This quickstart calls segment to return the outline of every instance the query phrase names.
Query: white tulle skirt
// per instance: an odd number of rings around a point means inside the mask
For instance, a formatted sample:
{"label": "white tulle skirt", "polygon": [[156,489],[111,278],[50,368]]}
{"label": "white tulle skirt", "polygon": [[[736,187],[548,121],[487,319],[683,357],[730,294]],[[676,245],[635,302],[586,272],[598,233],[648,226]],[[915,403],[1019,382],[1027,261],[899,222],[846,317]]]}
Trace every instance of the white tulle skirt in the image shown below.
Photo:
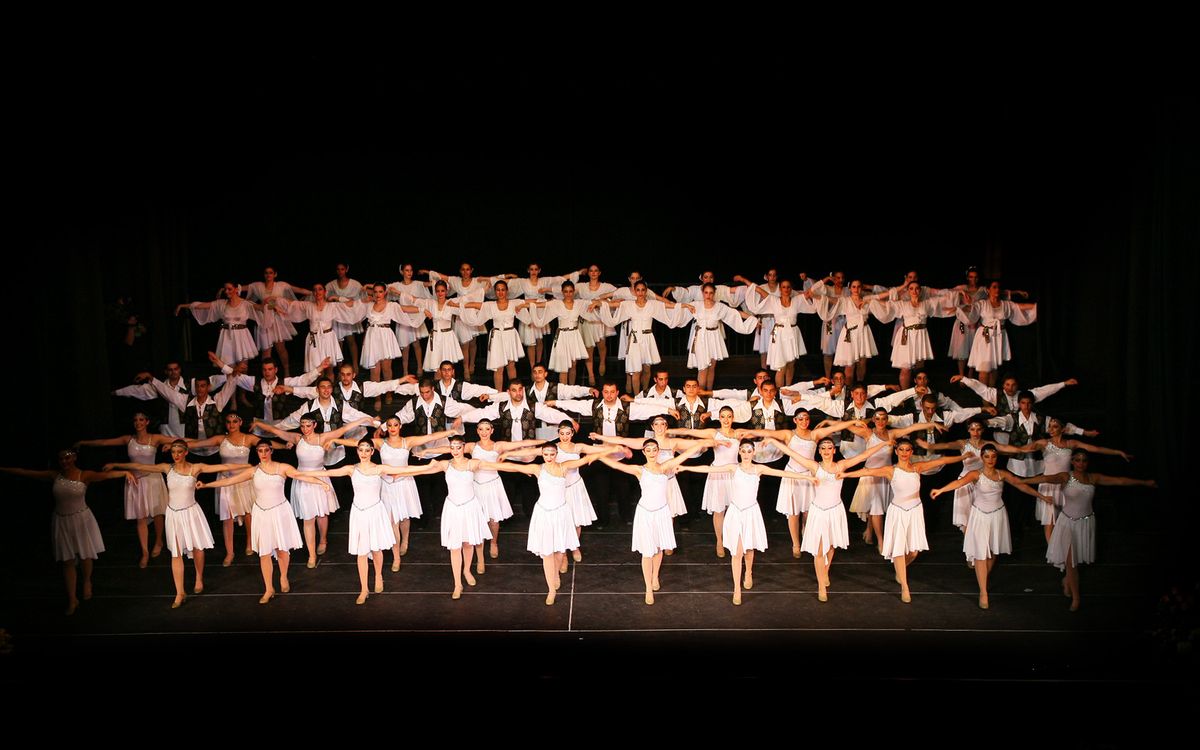
{"label": "white tulle skirt", "polygon": [[795,516],[809,512],[811,500],[815,493],[815,487],[811,482],[784,478],[780,482],[776,506],[776,511],[786,516]]}
{"label": "white tulle skirt", "polygon": [[302,548],[303,540],[296,517],[293,513],[289,503],[285,501],[269,508],[264,509],[256,502],[252,510],[251,547],[260,557],[273,554],[280,550],[285,551]]}
{"label": "white tulle skirt", "polygon": [[488,521],[497,522],[513,517],[513,511],[503,483],[498,476],[482,483],[474,482],[474,490],[476,498],[482,505],[484,514]]}
{"label": "white tulle skirt", "polygon": [[565,491],[567,503],[573,519],[574,525],[579,527],[590,526],[598,518],[585,485],[582,479],[576,479],[574,483],[566,486]]}
{"label": "white tulle skirt", "polygon": [[815,556],[834,548],[847,548],[849,543],[847,516],[844,506],[839,504],[827,510],[814,504],[809,506],[808,517],[802,539],[801,550]]}
{"label": "white tulle skirt", "polygon": [[381,499],[367,508],[360,508],[358,504],[352,504],[349,523],[349,554],[354,555],[367,555],[373,552],[391,549],[397,542],[391,524],[391,519],[385,503]]}
{"label": "white tulle skirt", "polygon": [[737,554],[739,542],[743,551],[754,550],[765,551],[767,547],[767,535],[760,507],[756,503],[745,510],[732,503],[728,506],[723,520],[722,533],[724,547],[732,553]]}
{"label": "white tulle skirt", "polygon": [[182,510],[167,507],[165,522],[165,543],[174,558],[185,554],[191,559],[193,549],[211,549],[215,545],[210,527],[199,503],[194,502]]}
{"label": "white tulle skirt", "polygon": [[886,510],[882,556],[889,559],[915,551],[924,551],[929,549],[925,528],[923,506],[919,504],[909,510],[905,510],[891,503]]}
{"label": "white tulle skirt", "polygon": [[707,474],[702,500],[702,509],[711,514],[725,512],[732,495],[733,485],[733,478],[731,474],[724,473],[720,474]]}
{"label": "white tulle skirt", "polygon": [[553,509],[547,509],[540,500],[534,507],[529,524],[527,548],[529,552],[542,557],[548,556],[557,552],[564,552],[576,549],[580,546],[575,530],[575,525],[570,509],[566,503]]}
{"label": "white tulle skirt", "polygon": [[308,520],[321,516],[329,515],[341,508],[329,478],[321,478],[322,485],[292,480],[290,498],[296,517],[302,520]]}
{"label": "white tulle skirt", "polygon": [[632,551],[638,552],[644,557],[652,557],[662,551],[675,549],[676,543],[670,509],[665,506],[654,511],[646,510],[640,503],[636,508],[633,526]]}
{"label": "white tulle skirt", "polygon": [[858,514],[861,520],[866,521],[869,515],[880,516],[885,515],[891,501],[892,493],[890,481],[880,477],[861,477],[850,506],[850,511]]}
{"label": "white tulle skirt", "polygon": [[972,506],[966,527],[963,550],[967,561],[986,560],[999,554],[1010,554],[1012,550],[1010,529],[1007,510],[1003,507],[991,512],[984,512]]}
{"label": "white tulle skirt", "polygon": [[492,538],[482,506],[477,499],[473,498],[461,505],[456,505],[448,498],[444,504],[441,516],[440,535],[441,543],[444,548],[452,550],[461,548],[465,544],[478,545]]}
{"label": "white tulle skirt", "polygon": [[361,366],[369,369],[381,361],[397,358],[401,355],[401,349],[396,336],[390,328],[384,327],[370,326],[367,330],[361,352]]}
{"label": "white tulle skirt", "polygon": [[381,496],[392,521],[398,523],[405,520],[421,517],[422,507],[416,484],[412,477],[401,477],[391,478],[385,476],[382,483]]}
{"label": "white tulle skirt", "polygon": [[158,473],[138,474],[138,483],[134,485],[127,481],[125,485],[124,499],[125,516],[126,520],[136,520],[164,514],[168,503],[168,494],[164,476]]}
{"label": "white tulle skirt", "polygon": [[99,527],[91,510],[86,507],[79,511],[68,515],[51,514],[51,533],[56,561],[67,561],[77,559],[97,559],[99,554],[105,550]]}
{"label": "white tulle skirt", "polygon": [[1096,528],[1095,516],[1091,515],[1078,519],[1074,519],[1062,514],[1053,529],[1046,556],[1047,561],[1061,570],[1065,570],[1068,553],[1070,550],[1073,563],[1076,566],[1095,562]]}

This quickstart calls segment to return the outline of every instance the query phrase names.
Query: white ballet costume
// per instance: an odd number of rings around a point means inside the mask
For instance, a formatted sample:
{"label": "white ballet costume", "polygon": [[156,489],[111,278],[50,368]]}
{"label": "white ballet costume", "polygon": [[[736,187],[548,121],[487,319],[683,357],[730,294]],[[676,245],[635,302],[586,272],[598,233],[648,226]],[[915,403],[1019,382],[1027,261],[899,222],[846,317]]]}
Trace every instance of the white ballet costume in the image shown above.
{"label": "white ballet costume", "polygon": [[[780,369],[807,353],[798,325],[797,319],[800,313],[816,313],[817,307],[804,296],[793,293],[787,307],[783,306],[781,295],[772,295],[762,299],[757,293],[747,294],[747,305],[755,312],[770,314],[770,329],[764,331],[768,366],[773,369]],[[762,323],[765,330],[768,325],[768,318],[763,318]]]}
{"label": "white ballet costume", "polygon": [[[585,347],[593,347],[608,336],[615,335],[615,329],[604,324],[594,312],[581,321],[581,333]],[[587,306],[596,297],[615,292],[617,287],[607,283],[600,283],[597,289],[591,290],[588,282],[576,285],[576,298]]]}
{"label": "white ballet costume", "polygon": [[[781,478],[775,511],[787,516],[797,516],[809,511],[810,503],[815,491],[814,486],[809,481]],[[789,443],[790,448],[811,461],[816,453],[817,444],[813,440],[802,438],[793,431]],[[807,475],[811,473],[794,458],[790,458],[784,470]]]}
{"label": "white ballet costume", "polygon": [[957,316],[960,322],[974,323],[978,321],[968,360],[968,367],[984,372],[994,372],[1005,362],[1012,358],[1006,328],[1009,323],[1016,325],[1027,325],[1036,321],[1037,313],[1036,307],[1024,311],[1016,304],[1003,299],[998,306],[993,307],[988,299],[983,299],[974,303],[967,312],[958,309]]}
{"label": "white ballet costume", "polygon": [[230,364],[256,357],[260,352],[248,327],[248,320],[260,321],[258,313],[252,304],[243,300],[235,307],[229,304],[228,300],[214,300],[206,310],[192,306],[190,309],[196,321],[201,325],[220,321],[221,327],[216,348],[217,355],[225,362]]}
{"label": "white ballet costume", "polygon": [[[708,473],[706,479],[702,501],[702,509],[711,514],[725,512],[732,494],[732,477],[726,473]],[[713,449],[713,467],[737,464],[739,441],[735,438],[727,438],[718,431],[714,435],[715,445]]]}
{"label": "white ballet costume", "polygon": [[[258,467],[253,476],[255,500],[252,512],[251,537],[251,547],[260,557],[303,547],[303,540],[297,520],[284,493],[285,477],[281,474],[270,474]],[[294,480],[293,485],[306,483]]]}
{"label": "white ballet costume", "polygon": [[[472,277],[470,284],[464,286],[461,276],[444,277],[434,272],[430,272],[429,277],[431,281],[444,280],[447,284],[448,297],[454,295],[457,303],[475,302],[483,303],[491,284],[491,279],[487,277]],[[457,339],[460,345],[467,343],[476,337],[486,333],[486,328],[481,325],[474,325],[463,319],[460,314],[453,322],[453,328]],[[443,359],[439,358],[435,368]]]}
{"label": "white ballet costume", "polygon": [[760,475],[743,471],[739,466],[732,474],[732,492],[723,522],[722,529],[723,545],[730,553],[737,554],[740,545],[743,552],[751,550],[765,551],[767,547],[767,536],[764,522],[757,498]]}
{"label": "white ballet costume", "polygon": [[169,498],[165,522],[165,543],[173,557],[179,557],[185,554],[191,559],[194,549],[210,549],[215,545],[208,522],[195,497],[195,488],[196,480],[194,476],[177,473],[172,466],[166,476]]}
{"label": "white ballet costume", "polygon": [[1074,566],[1095,562],[1096,533],[1096,522],[1093,508],[1095,485],[1080,482],[1073,475],[1069,475],[1068,481],[1063,487],[1064,505],[1052,533],[1046,556],[1047,561],[1061,570],[1065,570],[1069,551]]}
{"label": "white ballet costume", "polygon": [[[308,520],[321,516],[330,515],[341,507],[328,477],[320,477],[321,485],[295,480],[291,483],[291,502],[297,519]],[[319,445],[310,443],[302,437],[296,444],[295,451],[298,464],[298,470],[304,472],[325,470],[325,450]]]}
{"label": "white ballet costume", "polygon": [[927,325],[929,317],[950,317],[954,312],[947,312],[940,297],[933,297],[921,301],[915,306],[907,298],[890,302],[886,307],[881,306],[876,316],[883,322],[889,322],[894,318],[898,320],[893,335],[891,361],[893,367],[899,369],[911,369],[919,363],[934,360],[934,353],[929,338]]}
{"label": "white ballet costume", "polygon": [[85,502],[86,482],[68,479],[61,474],[55,477],[52,488],[55,505],[51,520],[52,542],[56,561],[63,561],[96,559],[105,549],[99,527],[92,512]]}
{"label": "white ballet costume", "polygon": [[[479,469],[474,474],[474,492],[477,499],[481,504],[487,521],[498,522],[513,517],[513,510],[498,472],[486,469]],[[493,463],[499,462],[499,451],[486,450],[476,443],[472,449],[471,458]]]}
{"label": "white ballet costume", "polygon": [[834,365],[839,368],[853,365],[860,360],[872,358],[879,353],[869,323],[872,311],[881,309],[881,302],[873,299],[864,299],[861,307],[856,306],[848,295],[840,298],[822,298],[818,305],[818,313],[824,321],[828,322],[839,316],[844,320],[841,331],[834,344]]}
{"label": "white ballet costume", "polygon": [[973,563],[977,560],[986,560],[998,554],[1008,554],[1012,551],[1009,521],[1002,497],[1004,481],[990,479],[981,472],[977,481],[969,518],[966,527],[963,550],[968,562]]}
{"label": "white ballet costume", "polygon": [[652,557],[665,550],[674,550],[676,545],[670,509],[667,503],[667,475],[654,473],[644,467],[640,473],[639,483],[641,490],[641,496],[636,507],[633,525],[632,550],[639,553],[644,557]]}
{"label": "white ballet costume", "polygon": [[[969,483],[954,490],[952,524],[960,529],[965,529],[970,515],[975,491],[975,483]],[[983,466],[980,454],[981,448],[976,448],[969,442],[965,442],[961,450],[964,460],[961,466],[960,479],[972,471],[980,470]]]}
{"label": "white ballet costume", "polygon": [[[137,472],[137,484],[126,482],[124,490],[124,515],[126,520],[136,520],[165,514],[168,500],[167,489],[163,475],[156,472],[150,473]],[[135,437],[131,437],[127,445],[127,451],[130,463],[153,465],[157,463],[157,448],[154,444],[145,445],[138,443]]]}
{"label": "white ballet costume", "polygon": [[[336,278],[325,285],[328,300],[341,304],[345,299],[357,302],[363,299],[363,289],[361,283],[353,279],[347,279],[346,287],[339,286]],[[361,333],[363,329],[361,324],[358,320],[353,321],[337,320],[335,324],[335,336],[339,341],[349,335]]]}
{"label": "white ballet costume", "polygon": [[819,480],[814,496],[810,504],[808,518],[802,539],[801,550],[814,556],[827,553],[832,548],[847,549],[849,542],[847,515],[840,496],[843,481],[820,466],[816,475]]}
{"label": "white ballet costume", "polygon": [[306,372],[315,369],[327,358],[335,365],[341,362],[343,358],[340,340],[335,334],[335,323],[356,320],[354,311],[342,303],[326,301],[323,308],[318,308],[315,302],[303,301],[287,302],[280,299],[277,304],[284,315],[294,322],[307,321],[309,326],[304,345]]}
{"label": "white ballet costume", "polygon": [[401,349],[392,325],[410,321],[410,316],[402,311],[397,303],[388,301],[382,311],[375,309],[375,302],[360,302],[354,307],[363,317],[366,332],[361,350],[360,365],[368,369],[383,361],[398,358],[401,354]]}
{"label": "white ballet costume", "polygon": [[393,548],[397,542],[391,524],[391,519],[387,508],[382,498],[382,475],[368,475],[356,467],[351,475],[354,495],[349,522],[349,543],[348,550],[351,555],[365,555]]}
{"label": "white ballet costume", "polygon": [[658,364],[661,359],[652,328],[653,323],[656,319],[669,327],[679,327],[679,307],[669,311],[661,301],[647,299],[644,306],[638,307],[635,300],[622,301],[615,312],[610,311],[607,305],[603,304],[599,309],[601,319],[608,325],[615,327],[624,321],[629,320],[629,332],[624,359],[626,371],[630,373],[638,372],[643,366]]}
{"label": "white ballet costume", "polygon": [[[263,310],[258,311],[258,323],[255,334],[256,345],[261,350],[265,351],[279,341],[287,342],[294,338],[297,332],[291,321],[275,310],[265,306]],[[276,280],[271,289],[267,290],[265,282],[253,282],[244,288],[245,298],[249,301],[265,305],[272,298],[281,298],[293,302],[296,297],[290,285]]]}
{"label": "white ballet costume", "polygon": [[532,320],[539,325],[548,327],[551,320],[557,320],[557,327],[552,341],[548,364],[549,370],[560,373],[568,372],[573,363],[587,358],[587,343],[584,336],[588,319],[595,319],[595,314],[586,312],[587,302],[578,299],[574,300],[572,309],[567,309],[563,301],[555,299],[548,302],[544,308],[530,308]]}
{"label": "white ballet costume", "polygon": [[[869,516],[884,516],[892,497],[891,483],[884,477],[861,477],[850,505],[850,511],[858,514],[860,519],[866,521]],[[892,450],[880,450],[868,457],[863,464],[863,468],[872,469],[892,465]],[[885,442],[873,433],[867,440],[866,449],[870,448],[877,444]]]}
{"label": "white ballet costume", "polygon": [[542,557],[577,549],[579,545],[579,540],[576,534],[573,516],[566,500],[566,477],[556,477],[543,468],[538,476],[539,498],[534,507],[529,524],[527,548],[531,553]]}
{"label": "white ballet costume", "polygon": [[[417,343],[419,339],[428,338],[429,334],[425,324],[425,319],[423,314],[408,316],[403,320],[396,321],[395,334],[397,345],[401,348]],[[420,282],[414,281],[407,284],[400,282],[394,282],[388,287],[398,287],[409,297],[399,297],[398,301],[405,305],[414,305],[419,300],[423,301],[431,298],[428,288]],[[390,296],[395,302],[397,295],[391,293]]]}
{"label": "white ballet costume", "polygon": [[500,309],[496,301],[483,302],[479,310],[465,308],[460,311],[460,318],[466,322],[482,325],[484,321],[490,320],[493,324],[488,334],[486,364],[486,368],[493,371],[524,358],[524,349],[519,333],[516,328],[516,318],[525,321],[530,319],[528,311],[516,312],[520,302],[509,299],[505,309]]}
{"label": "white ballet costume", "polygon": [[[566,498],[575,526],[579,527],[590,526],[598,518],[586,487],[578,468],[567,470],[565,492]],[[556,456],[556,463],[563,463],[581,458],[581,453],[572,453],[564,450],[560,447]]]}
{"label": "white ballet costume", "polygon": [[[761,327],[754,336],[753,350],[761,354],[769,353],[771,334],[774,329],[774,318],[768,313],[757,313],[756,311],[762,304],[758,294],[751,289],[747,289],[743,302],[746,311],[755,314],[761,321]],[[778,284],[773,291],[768,285],[761,285],[755,284],[754,286],[762,289],[771,297],[778,299],[781,293]]]}
{"label": "white ballet costume", "polygon": [[694,319],[695,323],[691,329],[688,344],[688,353],[687,367],[691,369],[705,369],[720,360],[726,359],[729,355],[722,326],[728,326],[739,333],[748,334],[753,332],[759,321],[754,315],[744,319],[732,307],[720,302],[715,302],[711,308],[706,308],[704,300],[694,302],[695,314],[680,306],[676,310],[678,318],[682,324]]}
{"label": "white ballet costume", "polygon": [[[976,329],[978,324],[965,321],[959,315],[952,326],[951,337],[948,352],[949,357],[956,360],[969,360]],[[961,292],[967,292],[966,285],[959,285],[947,291],[946,300],[948,306],[957,306],[962,304]],[[988,294],[987,290],[983,288],[977,288],[970,296],[970,304],[987,298]]]}
{"label": "white ballet costume", "polygon": [[470,471],[457,469],[448,464],[445,471],[448,492],[441,515],[440,536],[442,546],[449,550],[461,549],[464,544],[479,545],[492,538],[483,509],[474,492],[474,474]]}
{"label": "white ballet costume", "polygon": [[[1042,483],[1038,485],[1038,493],[1054,498],[1054,506],[1039,500],[1035,503],[1035,516],[1042,525],[1053,525],[1064,502],[1064,485],[1052,483]],[[1047,440],[1045,447],[1042,452],[1043,458],[1043,475],[1051,475],[1070,471],[1071,449],[1057,447],[1052,440]]]}
{"label": "white ballet costume", "polygon": [[[672,517],[678,517],[687,513],[687,509],[678,480],[677,474],[672,472],[669,478],[667,488],[667,498]],[[662,448],[660,443],[660,449],[657,455],[657,463],[661,465],[673,459],[675,455],[672,450]]]}
{"label": "white ballet costume", "polygon": [[916,551],[924,551],[929,549],[926,533],[920,491],[920,475],[915,472],[907,472],[895,466],[891,483],[893,498],[888,506],[885,519],[882,555],[889,560]]}
{"label": "white ballet costume", "polygon": [[[216,488],[215,510],[221,522],[236,517],[241,524],[241,517],[250,513],[254,503],[253,486],[251,482],[241,482],[234,485]],[[250,446],[238,447],[226,438],[221,441],[218,451],[222,464],[249,464]],[[241,472],[221,472],[217,479],[225,479]]]}
{"label": "white ballet costume", "polygon": [[[392,522],[396,523],[413,518],[420,518],[423,511],[414,476],[393,476],[383,475],[381,496]],[[379,449],[381,464],[389,466],[408,466],[410,453],[405,439],[401,448],[392,447],[388,441],[384,440]]]}
{"label": "white ballet costume", "polygon": [[[456,332],[458,313],[459,308],[448,303],[439,309],[435,298],[428,300],[418,300],[415,304],[430,313],[430,332],[422,368],[427,372],[436,371],[442,361],[461,362],[463,358],[460,340]],[[472,334],[467,336],[467,341],[473,338]]]}

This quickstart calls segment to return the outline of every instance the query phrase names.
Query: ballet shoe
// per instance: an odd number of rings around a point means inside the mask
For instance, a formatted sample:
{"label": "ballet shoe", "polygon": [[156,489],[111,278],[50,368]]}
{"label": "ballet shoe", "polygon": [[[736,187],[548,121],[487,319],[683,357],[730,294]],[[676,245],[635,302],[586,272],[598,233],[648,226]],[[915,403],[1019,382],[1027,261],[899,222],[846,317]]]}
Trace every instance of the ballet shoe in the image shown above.
{"label": "ballet shoe", "polygon": [[176,597],[171,606],[172,609],[178,609],[186,599],[186,595],[180,595]]}
{"label": "ballet shoe", "polygon": [[665,556],[672,556],[674,553],[674,549],[665,549],[664,552]]}
{"label": "ballet shoe", "polygon": [[742,601],[740,593],[733,595],[732,600],[732,605],[741,605]]}
{"label": "ballet shoe", "polygon": [[260,605],[267,604],[276,594],[272,591],[266,593],[260,598],[259,603]]}
{"label": "ballet shoe", "polygon": [[281,581],[280,592],[285,594],[290,592],[290,583],[286,581]]}
{"label": "ballet shoe", "polygon": [[652,592],[646,592],[644,600],[646,605],[654,605],[654,596]]}
{"label": "ballet shoe", "polygon": [[828,601],[828,596],[826,592],[820,591],[822,592],[818,592],[818,601],[823,603]]}
{"label": "ballet shoe", "polygon": [[407,554],[408,548],[408,542],[402,542],[400,546],[400,555],[403,556]]}
{"label": "ballet shoe", "polygon": [[568,563],[565,557],[558,571],[560,575],[568,572]]}
{"label": "ballet shoe", "polygon": [[309,559],[306,564],[307,569],[315,569],[317,566],[317,559]]}
{"label": "ballet shoe", "polygon": [[377,578],[374,589],[374,593],[379,594],[383,593],[384,589],[384,584],[382,578]]}
{"label": "ballet shoe", "polygon": [[978,603],[979,608],[985,610],[989,609],[989,603],[987,597],[980,597]]}
{"label": "ballet shoe", "polygon": [[75,612],[78,606],[79,602],[77,601],[70,601],[64,613],[65,616],[72,616]]}
{"label": "ballet shoe", "polygon": [[792,554],[793,558],[797,559],[801,559],[801,548],[798,546],[793,546],[792,550]]}
{"label": "ballet shoe", "polygon": [[463,591],[461,588],[455,588],[452,594],[452,599],[457,600],[461,598]]}
{"label": "ballet shoe", "polygon": [[327,543],[322,543],[317,546],[316,553],[318,556],[322,556],[326,553],[327,547]]}
{"label": "ballet shoe", "polygon": [[464,571],[464,578],[468,586],[472,586],[472,587],[476,585],[476,580],[468,571]]}
{"label": "ballet shoe", "polygon": [[92,599],[93,593],[92,586],[90,582],[85,582],[82,587],[82,600],[86,601]]}
{"label": "ballet shoe", "polygon": [[660,590],[660,583],[657,579],[652,582],[652,591],[656,591]]}
{"label": "ballet shoe", "polygon": [[549,592],[544,603],[548,606],[554,605],[555,600],[555,596],[556,596],[555,592]]}
{"label": "ballet shoe", "polygon": [[1074,612],[1078,611],[1080,607],[1080,602],[1074,600],[1069,607],[1069,611]]}
{"label": "ballet shoe", "polygon": [[251,548],[247,548],[245,551],[246,556],[254,556],[255,554],[254,550]]}
{"label": "ballet shoe", "polygon": [[162,552],[162,544],[157,544],[152,548],[150,556],[156,558],[160,556]]}
{"label": "ballet shoe", "polygon": [[555,591],[557,591],[561,589],[561,579],[556,579],[554,587]]}
{"label": "ballet shoe", "polygon": [[901,584],[902,583],[898,574],[897,573],[894,577],[897,584]]}
{"label": "ballet shoe", "polygon": [[233,556],[228,556],[223,559],[222,564],[223,567],[231,567],[233,560]]}
{"label": "ballet shoe", "polygon": [[399,572],[401,568],[401,563],[399,557],[396,557],[393,561],[391,568],[391,572]]}
{"label": "ballet shoe", "polygon": [[498,548],[495,544],[489,546],[489,557],[492,559],[497,559],[499,555]]}
{"label": "ballet shoe", "polygon": [[751,590],[753,586],[753,579],[751,574],[747,573],[744,578],[743,588],[747,590]]}
{"label": "ballet shoe", "polygon": [[581,562],[582,558],[581,552],[578,548],[572,551],[572,559],[576,562]]}
{"label": "ballet shoe", "polygon": [[903,593],[902,591],[901,598],[902,603],[911,603],[911,595],[908,593]]}
{"label": "ballet shoe", "polygon": [[138,566],[139,568],[144,569],[148,566],[148,562],[149,558],[148,555],[144,555],[139,559]]}
{"label": "ballet shoe", "polygon": [[485,563],[481,555],[478,560],[476,566],[476,574],[480,575],[484,574],[486,570]]}
{"label": "ballet shoe", "polygon": [[204,586],[201,584],[196,584],[193,590],[193,594],[197,595],[202,594],[204,590]]}
{"label": "ballet shoe", "polygon": [[356,599],[355,605],[361,605],[366,602],[368,597],[368,593],[362,591]]}
{"label": "ballet shoe", "polygon": [[722,544],[718,544],[716,548],[716,556],[719,558],[725,558],[725,550]]}

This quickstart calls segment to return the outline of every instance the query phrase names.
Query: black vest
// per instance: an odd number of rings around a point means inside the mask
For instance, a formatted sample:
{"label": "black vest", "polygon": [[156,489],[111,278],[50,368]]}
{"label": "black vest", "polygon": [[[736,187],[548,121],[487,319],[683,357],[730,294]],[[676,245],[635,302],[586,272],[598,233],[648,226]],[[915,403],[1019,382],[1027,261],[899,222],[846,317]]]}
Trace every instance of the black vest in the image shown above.
{"label": "black vest", "polygon": [[[496,432],[502,441],[511,441],[513,420],[510,404],[506,403],[499,406],[499,416],[495,424]],[[526,408],[521,414],[520,420],[523,439],[527,440],[535,438],[536,425],[537,421],[532,403],[528,403]]]}
{"label": "black vest", "polygon": [[[263,404],[265,400],[262,390],[262,376],[260,375],[254,378],[254,390],[250,392],[249,399],[253,413],[252,418],[261,420],[263,412]],[[276,421],[283,419],[294,410],[290,408],[289,400],[286,394],[271,396],[271,418]],[[277,378],[276,383],[283,386],[283,381]]]}
{"label": "black vest", "polygon": [[[349,398],[343,398],[340,383],[334,385],[332,397],[338,405],[339,409],[344,402],[349,403],[351,407],[361,412],[364,412],[363,406],[364,396],[362,390],[353,390]],[[361,389],[361,384],[358,385]]]}
{"label": "black vest", "polygon": [[[442,404],[438,402],[433,408],[431,417],[427,417],[426,411],[420,406],[421,402],[419,398],[413,403],[415,435],[424,435],[430,432],[440,432],[446,430],[446,418]],[[432,421],[432,431],[428,428]]]}
{"label": "black vest", "polygon": [[311,414],[316,422],[315,432],[321,433],[338,429],[343,426],[343,417],[341,408],[342,404],[334,398],[334,406],[331,410],[329,422],[325,422],[319,407],[319,398],[305,403],[305,414]]}
{"label": "black vest", "polygon": [[443,383],[439,379],[435,384],[434,392],[443,398],[449,397],[461,403],[463,400],[462,396],[463,386],[463,381],[456,379],[448,394],[442,392]]}
{"label": "black vest", "polygon": [[1019,412],[1019,405],[1014,408],[1010,408],[1008,399],[1006,394],[1001,389],[997,391],[995,407],[997,410],[997,416],[1005,416],[1012,414],[1015,420]]}
{"label": "black vest", "polygon": [[[751,421],[752,428],[757,430],[766,429],[766,417],[760,403],[752,412]],[[775,416],[773,429],[780,430],[789,428],[785,422],[787,416],[780,408],[774,412],[778,416]],[[776,402],[777,407],[779,402]]]}
{"label": "black vest", "polygon": [[694,410],[689,410],[686,399],[680,399],[677,404],[677,409],[680,415],[679,427],[687,429],[701,429],[703,424],[699,418],[699,415],[705,412],[707,406],[705,402],[702,398],[697,398]]}
{"label": "black vest", "polygon": [[[179,410],[170,403],[164,399],[158,398],[155,401],[155,412],[153,416],[160,424],[165,425],[169,423],[169,418],[170,410],[174,409],[178,412]],[[194,396],[186,386],[187,379],[180,378],[179,385],[174,388],[174,390],[189,400]],[[163,381],[167,388],[172,387],[164,381]]]}
{"label": "black vest", "polygon": [[[210,398],[206,401],[202,414],[202,419],[205,429],[206,437],[211,437],[224,433],[223,415],[216,407],[215,401]],[[184,428],[185,437],[189,439],[199,439],[197,422],[192,416],[194,412],[194,406],[186,406],[185,409],[179,410],[179,416]]]}
{"label": "black vest", "polygon": [[[548,381],[545,400],[557,400],[558,396],[557,387],[558,383]],[[531,407],[541,402],[536,392],[530,387],[526,392],[526,398]]]}
{"label": "black vest", "polygon": [[[627,408],[619,408],[616,415],[614,423],[614,428],[617,435],[623,437],[628,437],[629,425],[629,412]],[[603,433],[604,416],[603,399],[596,399],[593,408],[593,429],[599,433]]]}
{"label": "black vest", "polygon": [[[1045,419],[1041,415],[1034,413],[1034,428],[1032,434],[1026,431],[1025,427],[1019,421],[1019,411],[1013,415],[1014,423],[1014,430],[1010,433],[1009,444],[1015,447],[1021,447],[1030,443],[1041,439],[1047,437],[1045,430]],[[1040,452],[1036,452],[1032,457],[1040,459]]]}

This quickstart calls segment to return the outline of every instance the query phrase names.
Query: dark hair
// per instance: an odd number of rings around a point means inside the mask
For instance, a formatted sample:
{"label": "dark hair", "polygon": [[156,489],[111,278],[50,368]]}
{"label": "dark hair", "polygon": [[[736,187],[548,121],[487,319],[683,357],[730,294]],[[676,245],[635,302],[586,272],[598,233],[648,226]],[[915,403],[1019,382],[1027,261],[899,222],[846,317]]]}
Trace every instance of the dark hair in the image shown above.
{"label": "dark hair", "polygon": [[808,416],[811,421],[812,416],[809,410],[805,408],[798,408],[793,415],[793,421],[797,422],[801,416]]}
{"label": "dark hair", "polygon": [[273,358],[268,357],[261,360],[261,366],[264,367],[270,365],[279,367]]}
{"label": "dark hair", "polygon": [[571,428],[574,432],[574,423],[570,420],[563,420],[558,424],[558,429],[567,428]]}
{"label": "dark hair", "polygon": [[713,282],[704,282],[701,286],[701,290],[708,289],[712,289],[715,294],[716,286]]}
{"label": "dark hair", "polygon": [[753,439],[746,437],[739,439],[738,452],[745,445],[750,445],[756,447]]}
{"label": "dark hair", "polygon": [[910,449],[915,450],[914,444],[912,440],[907,437],[900,437],[895,440],[894,449],[898,448],[902,445],[907,445]]}
{"label": "dark hair", "polygon": [[1018,398],[1018,402],[1023,400],[1028,399],[1032,402],[1030,403],[1036,402],[1036,398],[1032,392],[1027,390],[1023,390],[1019,392]]}
{"label": "dark hair", "polygon": [[882,413],[885,416],[889,416],[889,413],[887,409],[883,407],[876,407],[872,410],[871,415],[872,419],[873,419]]}
{"label": "dark hair", "polygon": [[824,443],[829,443],[837,451],[837,446],[831,437],[827,436],[818,441],[817,446],[818,451]]}
{"label": "dark hair", "polygon": [[185,449],[185,451],[189,450],[188,445],[186,441],[182,439],[176,439],[171,442],[170,446],[172,449],[177,446]]}
{"label": "dark hair", "polygon": [[316,380],[315,385],[319,387],[323,383],[329,383],[332,387],[333,383],[332,379],[326,376],[322,375]]}
{"label": "dark hair", "polygon": [[476,431],[481,426],[486,424],[488,426],[494,428],[494,424],[492,420],[487,418],[481,418],[476,424]]}
{"label": "dark hair", "polygon": [[938,403],[938,397],[931,393],[927,393],[927,394],[921,398],[922,403],[931,403],[936,406]]}
{"label": "dark hair", "polygon": [[454,367],[454,363],[448,360],[444,360],[439,364],[439,368],[448,365]]}
{"label": "dark hair", "polygon": [[447,283],[443,280],[439,280],[435,282],[433,287],[435,291],[439,287],[447,290],[448,292],[448,287]]}
{"label": "dark hair", "polygon": [[718,413],[718,417],[722,414],[727,411],[733,416],[734,415],[734,411],[731,406],[722,406]]}
{"label": "dark hair", "polygon": [[365,445],[373,451],[376,450],[373,441],[369,438],[364,437],[358,441],[357,446],[359,449]]}
{"label": "dark hair", "polygon": [[568,288],[574,289],[575,285],[572,281],[566,280],[561,284],[560,289],[565,290]]}
{"label": "dark hair", "polygon": [[423,388],[427,388],[434,389],[434,382],[431,377],[426,376],[421,378],[418,384],[419,389]]}
{"label": "dark hair", "polygon": [[643,443],[642,450],[643,448],[643,452],[647,446],[652,445],[656,447],[660,447],[658,441],[653,438],[646,438]]}

